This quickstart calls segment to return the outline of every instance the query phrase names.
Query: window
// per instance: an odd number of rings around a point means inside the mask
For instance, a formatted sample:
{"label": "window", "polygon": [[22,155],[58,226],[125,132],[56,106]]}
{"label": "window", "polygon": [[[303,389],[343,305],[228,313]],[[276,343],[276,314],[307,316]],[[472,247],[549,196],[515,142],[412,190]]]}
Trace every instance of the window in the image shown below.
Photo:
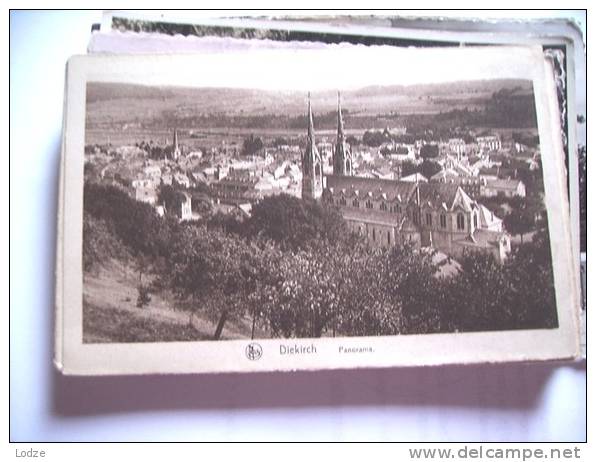
{"label": "window", "polygon": [[380,210],[385,211],[387,211],[387,204],[385,202],[381,202],[380,206]]}
{"label": "window", "polygon": [[478,217],[476,213],[475,212],[473,216],[474,228],[478,228]]}
{"label": "window", "polygon": [[446,227],[446,218],[445,214],[441,214],[440,217],[440,224],[441,228],[445,229]]}
{"label": "window", "polygon": [[373,205],[371,201],[369,200],[367,200],[365,205],[366,205],[367,210],[368,209],[372,209],[373,207]]}
{"label": "window", "polygon": [[432,226],[432,217],[431,213],[426,212],[426,225],[430,227]]}
{"label": "window", "polygon": [[359,208],[359,201],[356,199],[354,199],[352,203],[352,206],[358,208]]}
{"label": "window", "polygon": [[346,201],[344,197],[341,197],[339,201],[340,205],[344,206],[346,205]]}
{"label": "window", "polygon": [[391,231],[387,231],[387,242],[388,246],[391,245],[390,232]]}
{"label": "window", "polygon": [[414,224],[416,225],[420,224],[420,212],[421,211],[417,210],[413,212],[412,217]]}
{"label": "window", "polygon": [[373,227],[372,234],[373,243],[374,242],[376,242],[376,231]]}
{"label": "window", "polygon": [[457,218],[457,226],[458,230],[464,230],[465,228],[465,218],[463,214],[462,213],[458,213]]}

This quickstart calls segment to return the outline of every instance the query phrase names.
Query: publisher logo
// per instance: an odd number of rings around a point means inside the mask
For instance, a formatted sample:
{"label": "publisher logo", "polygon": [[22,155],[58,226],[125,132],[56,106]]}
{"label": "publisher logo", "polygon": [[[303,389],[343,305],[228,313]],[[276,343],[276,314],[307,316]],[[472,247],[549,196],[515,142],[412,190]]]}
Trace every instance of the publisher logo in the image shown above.
{"label": "publisher logo", "polygon": [[248,359],[254,361],[258,360],[262,357],[263,351],[261,345],[255,342],[251,343],[246,346],[245,353]]}

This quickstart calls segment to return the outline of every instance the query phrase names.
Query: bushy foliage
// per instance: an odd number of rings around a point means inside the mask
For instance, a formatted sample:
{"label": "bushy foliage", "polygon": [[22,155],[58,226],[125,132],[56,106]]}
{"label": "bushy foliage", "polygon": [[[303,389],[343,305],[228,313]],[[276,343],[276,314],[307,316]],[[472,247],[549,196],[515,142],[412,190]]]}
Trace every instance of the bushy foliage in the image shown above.
{"label": "bushy foliage", "polygon": [[462,268],[454,276],[440,277],[431,254],[406,245],[397,245],[388,250],[371,248],[359,237],[350,233],[337,210],[324,204],[283,196],[267,198],[254,206],[252,217],[244,222],[222,215],[215,215],[196,223],[180,224],[156,216],[150,207],[132,200],[118,188],[88,185],[85,191],[84,259],[98,260],[111,244],[120,242],[140,260],[149,259],[160,278],[151,289],[169,288],[180,298],[191,302],[195,309],[217,323],[212,338],[219,339],[228,320],[251,319],[253,335],[256,325],[275,337],[302,337],[388,335],[555,327],[557,323],[549,243],[545,233],[537,233],[532,241],[516,247],[505,264],[499,264],[490,254],[469,253],[457,258]]}
{"label": "bushy foliage", "polygon": [[83,267],[84,271],[91,271],[111,258],[118,258],[124,260],[128,258],[128,254],[120,239],[114,234],[109,225],[105,220],[96,218],[85,211],[83,218]]}
{"label": "bushy foliage", "polygon": [[255,154],[259,151],[264,148],[264,143],[261,137],[255,136],[251,134],[246,138],[243,141],[242,151],[242,155],[249,156]]}
{"label": "bushy foliage", "polygon": [[452,330],[473,331],[548,328],[556,327],[558,323],[557,319],[553,276],[548,239],[545,232],[535,234],[533,241],[516,247],[504,265],[497,263],[491,255],[479,253],[470,253],[461,258],[462,272],[448,283],[443,292],[447,298],[445,305],[452,314],[450,322]]}
{"label": "bushy foliage", "polygon": [[287,195],[283,194],[265,198],[253,207],[251,218],[246,222],[246,232],[248,237],[261,237],[272,240],[280,245],[283,250],[294,250],[303,249],[322,241],[327,241],[331,242],[340,241],[348,235],[346,225],[339,211],[323,203],[312,201],[306,201]]}
{"label": "bushy foliage", "polygon": [[373,147],[377,147],[390,139],[385,136],[382,131],[372,130],[368,130],[364,132],[362,139],[362,143],[368,146]]}
{"label": "bushy foliage", "polygon": [[163,184],[159,186],[158,198],[158,202],[164,206],[167,213],[175,216],[177,211],[180,211],[181,207],[185,200],[184,194],[173,186],[171,185]]}
{"label": "bushy foliage", "polygon": [[420,147],[420,156],[424,159],[437,158],[439,154],[439,149],[438,145],[434,144],[426,144]]}
{"label": "bushy foliage", "polygon": [[155,257],[167,255],[172,224],[172,221],[164,220],[157,216],[152,206],[132,199],[125,191],[117,187],[92,183],[86,183],[84,190],[84,210],[91,216],[108,224],[110,229],[124,245],[128,247],[134,255],[142,255]]}
{"label": "bushy foliage", "polygon": [[203,226],[188,226],[179,228],[172,238],[167,270],[163,276],[180,297],[194,300],[198,306],[204,308],[213,319],[218,319],[218,326],[214,334],[215,339],[219,339],[225,323],[228,319],[240,317],[250,311],[247,301],[253,298],[259,285],[267,282],[272,276],[270,272],[275,270],[270,264],[278,260],[275,256],[275,250],[265,243],[247,242],[240,237]]}

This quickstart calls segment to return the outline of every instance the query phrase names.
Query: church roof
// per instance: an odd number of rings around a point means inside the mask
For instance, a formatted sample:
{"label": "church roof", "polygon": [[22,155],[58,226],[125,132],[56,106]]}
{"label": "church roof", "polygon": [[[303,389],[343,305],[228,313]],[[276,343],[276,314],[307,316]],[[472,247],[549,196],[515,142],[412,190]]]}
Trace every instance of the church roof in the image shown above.
{"label": "church roof", "polygon": [[482,228],[488,228],[503,221],[499,218],[491,211],[488,208],[481,204],[479,204],[479,208],[480,222]]}
{"label": "church roof", "polygon": [[396,226],[398,223],[398,215],[375,210],[346,207],[341,210],[342,215],[345,220],[365,223],[378,224],[389,226]]}
{"label": "church roof", "polygon": [[468,196],[462,188],[458,187],[456,193],[452,206],[452,209],[458,207],[462,208],[464,211],[469,212],[476,208],[477,208],[477,203]]}
{"label": "church roof", "polygon": [[411,195],[415,191],[416,184],[409,182],[402,182],[388,179],[368,178],[349,176],[327,175],[327,188],[333,189],[335,195],[344,190],[347,196],[357,193],[360,198],[364,198],[370,194],[374,198],[378,198],[385,194],[385,199],[391,201],[398,197],[403,202],[408,201]]}
{"label": "church roof", "polygon": [[448,210],[452,210],[458,197],[458,191],[461,191],[464,195],[464,201],[466,204],[471,200],[458,185],[449,183],[419,183],[418,185],[420,193],[420,204],[423,205],[429,203],[434,207],[440,207],[444,203]]}

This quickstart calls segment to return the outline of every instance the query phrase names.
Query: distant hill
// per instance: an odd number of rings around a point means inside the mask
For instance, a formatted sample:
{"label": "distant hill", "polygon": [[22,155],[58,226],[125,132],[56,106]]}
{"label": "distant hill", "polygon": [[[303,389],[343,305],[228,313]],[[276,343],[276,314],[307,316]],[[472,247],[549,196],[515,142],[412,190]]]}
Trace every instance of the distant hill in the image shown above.
{"label": "distant hill", "polygon": [[[295,126],[296,120],[303,117],[306,111],[307,96],[304,92],[286,91],[270,91],[251,89],[162,87],[113,83],[90,82],[87,86],[87,128],[115,128],[131,125],[146,128],[177,126],[189,128],[226,127],[276,127],[281,128]],[[411,114],[436,114],[456,109],[485,110],[494,94],[498,92],[532,101],[532,91],[531,80],[499,80],[470,81],[442,84],[403,86],[372,86],[342,92],[342,104],[347,119],[362,117],[366,119],[381,116],[395,117]],[[333,117],[328,116],[336,110],[338,94],[334,91],[312,92],[311,98],[315,117],[320,115],[325,124],[332,123]]]}

